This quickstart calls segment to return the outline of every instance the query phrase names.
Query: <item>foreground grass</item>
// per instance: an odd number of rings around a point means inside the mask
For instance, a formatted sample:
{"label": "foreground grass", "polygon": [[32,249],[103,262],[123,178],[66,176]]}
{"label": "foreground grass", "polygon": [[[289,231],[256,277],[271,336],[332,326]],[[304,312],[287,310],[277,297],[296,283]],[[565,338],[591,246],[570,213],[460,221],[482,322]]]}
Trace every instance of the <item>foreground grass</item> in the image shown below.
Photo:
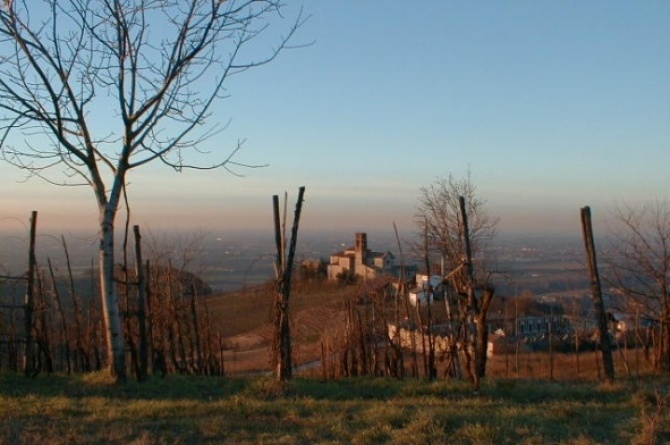
{"label": "foreground grass", "polygon": [[171,377],[142,383],[130,382],[124,386],[110,385],[101,375],[49,376],[28,379],[12,374],[0,374],[0,444],[58,444],[73,443],[122,444],[388,444],[639,444],[665,443],[670,424],[665,406],[667,382],[659,380],[618,384],[611,388],[591,384],[520,381],[489,381],[476,395],[467,384],[456,382],[397,381],[384,379],[354,379],[326,382],[313,379],[296,379],[280,392],[273,381],[267,378],[219,378]]}

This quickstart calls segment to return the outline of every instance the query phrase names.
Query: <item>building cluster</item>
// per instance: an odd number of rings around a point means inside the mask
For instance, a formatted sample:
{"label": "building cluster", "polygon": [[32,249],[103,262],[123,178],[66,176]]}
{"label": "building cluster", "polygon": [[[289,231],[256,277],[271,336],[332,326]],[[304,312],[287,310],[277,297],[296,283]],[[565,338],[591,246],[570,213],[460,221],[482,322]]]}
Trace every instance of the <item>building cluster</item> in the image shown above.
{"label": "building cluster", "polygon": [[[595,320],[587,314],[569,316],[561,310],[556,313],[543,313],[539,311],[512,316],[500,313],[492,313],[487,317],[490,336],[489,354],[508,352],[512,344],[516,351],[521,343],[522,350],[540,347],[550,341],[569,341],[578,335],[587,336],[587,341],[581,344],[595,343],[595,338],[589,338],[596,328]],[[349,282],[360,280],[375,281],[382,277],[399,277],[400,268],[393,253],[386,251],[375,251],[368,248],[367,234],[362,232],[355,235],[355,244],[331,255],[325,267],[328,279]],[[444,299],[446,294],[445,282],[440,275],[427,275],[417,274],[415,266],[405,267],[407,281],[412,283],[407,292],[409,303],[414,307]],[[418,327],[405,325],[397,326],[389,322],[388,328],[391,338],[397,336],[408,345],[411,334]],[[623,321],[612,318],[611,329],[613,342],[626,331]],[[434,334],[436,344],[448,349],[449,338],[444,332],[439,332],[442,327],[437,324]],[[386,282],[387,292],[391,296],[398,292],[397,280]],[[446,331],[455,329],[446,325]]]}
{"label": "building cluster", "polygon": [[399,267],[396,263],[394,255],[390,251],[381,252],[370,250],[367,243],[367,233],[357,233],[355,239],[355,245],[338,252],[332,254],[327,268],[327,275],[329,280],[354,280],[358,279],[369,280],[373,280],[384,275],[398,276],[399,272]]}

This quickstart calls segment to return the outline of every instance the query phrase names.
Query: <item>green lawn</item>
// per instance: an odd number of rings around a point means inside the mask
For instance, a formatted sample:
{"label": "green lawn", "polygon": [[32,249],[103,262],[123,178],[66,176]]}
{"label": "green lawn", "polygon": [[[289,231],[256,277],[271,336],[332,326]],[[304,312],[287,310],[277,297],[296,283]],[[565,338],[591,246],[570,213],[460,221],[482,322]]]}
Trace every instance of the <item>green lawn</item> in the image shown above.
{"label": "green lawn", "polygon": [[469,385],[462,382],[399,381],[386,379],[351,379],[335,381],[296,379],[281,391],[271,378],[219,378],[171,376],[165,379],[155,378],[145,383],[130,382],[124,386],[112,386],[99,374],[71,376],[41,376],[33,380],[12,374],[0,374],[0,444],[63,444],[67,443],[124,444],[529,444],[643,444],[666,443],[670,424],[665,404],[667,381],[658,379],[619,383],[612,387],[583,383],[558,383],[546,381],[487,381],[478,394],[473,393]]}

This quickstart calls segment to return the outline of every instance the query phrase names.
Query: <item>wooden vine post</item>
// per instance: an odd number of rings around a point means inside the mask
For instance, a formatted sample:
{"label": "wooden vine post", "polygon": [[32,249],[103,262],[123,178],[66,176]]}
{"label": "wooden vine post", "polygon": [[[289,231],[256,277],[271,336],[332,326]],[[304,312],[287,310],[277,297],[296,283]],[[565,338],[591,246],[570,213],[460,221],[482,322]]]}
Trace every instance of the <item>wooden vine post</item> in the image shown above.
{"label": "wooden vine post", "polygon": [[26,376],[35,376],[34,349],[35,341],[33,333],[33,327],[35,307],[35,278],[36,258],[35,253],[36,231],[37,211],[33,211],[31,215],[29,255],[26,295],[25,296],[24,319],[25,341],[25,345],[23,361],[23,371]]}
{"label": "wooden vine post", "polygon": [[148,340],[148,333],[146,323],[146,278],[144,272],[144,267],[142,255],[140,225],[134,225],[133,230],[135,241],[135,271],[137,283],[137,312],[140,348],[139,355],[139,370],[137,378],[141,381],[146,379],[148,372],[149,353]]}
{"label": "wooden vine post", "polygon": [[600,342],[600,347],[605,375],[610,384],[614,383],[615,372],[609,338],[606,313],[605,312],[597,263],[593,233],[590,207],[587,206],[581,209],[581,218],[585,247],[589,269],[593,302],[598,326]]}
{"label": "wooden vine post", "polygon": [[280,221],[279,200],[277,195],[273,195],[273,209],[275,238],[277,253],[275,266],[276,276],[276,291],[274,313],[274,331],[273,360],[276,366],[276,374],[279,381],[283,382],[292,378],[292,359],[289,317],[289,303],[291,287],[291,279],[295,254],[299,222],[305,190],[305,186],[299,188],[299,192],[296,204],[288,254],[285,251],[285,233],[283,233]]}

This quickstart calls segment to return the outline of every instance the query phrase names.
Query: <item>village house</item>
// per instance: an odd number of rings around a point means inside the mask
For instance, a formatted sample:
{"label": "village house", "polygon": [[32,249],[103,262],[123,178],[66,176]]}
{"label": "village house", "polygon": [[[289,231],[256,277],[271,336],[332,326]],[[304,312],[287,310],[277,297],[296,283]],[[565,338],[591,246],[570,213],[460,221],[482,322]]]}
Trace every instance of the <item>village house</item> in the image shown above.
{"label": "village house", "polygon": [[433,302],[435,290],[442,285],[443,280],[440,275],[433,275],[429,276],[424,274],[416,274],[416,285],[410,289],[408,293],[409,301],[412,306],[416,306],[418,302],[423,305],[429,302]]}
{"label": "village house", "polygon": [[390,252],[378,252],[369,250],[367,244],[367,233],[356,233],[355,246],[333,254],[330,257],[330,261],[327,267],[328,280],[336,280],[344,278],[349,279],[363,278],[364,279],[375,279],[383,275],[389,274],[393,275],[397,272],[397,268],[394,255]]}

